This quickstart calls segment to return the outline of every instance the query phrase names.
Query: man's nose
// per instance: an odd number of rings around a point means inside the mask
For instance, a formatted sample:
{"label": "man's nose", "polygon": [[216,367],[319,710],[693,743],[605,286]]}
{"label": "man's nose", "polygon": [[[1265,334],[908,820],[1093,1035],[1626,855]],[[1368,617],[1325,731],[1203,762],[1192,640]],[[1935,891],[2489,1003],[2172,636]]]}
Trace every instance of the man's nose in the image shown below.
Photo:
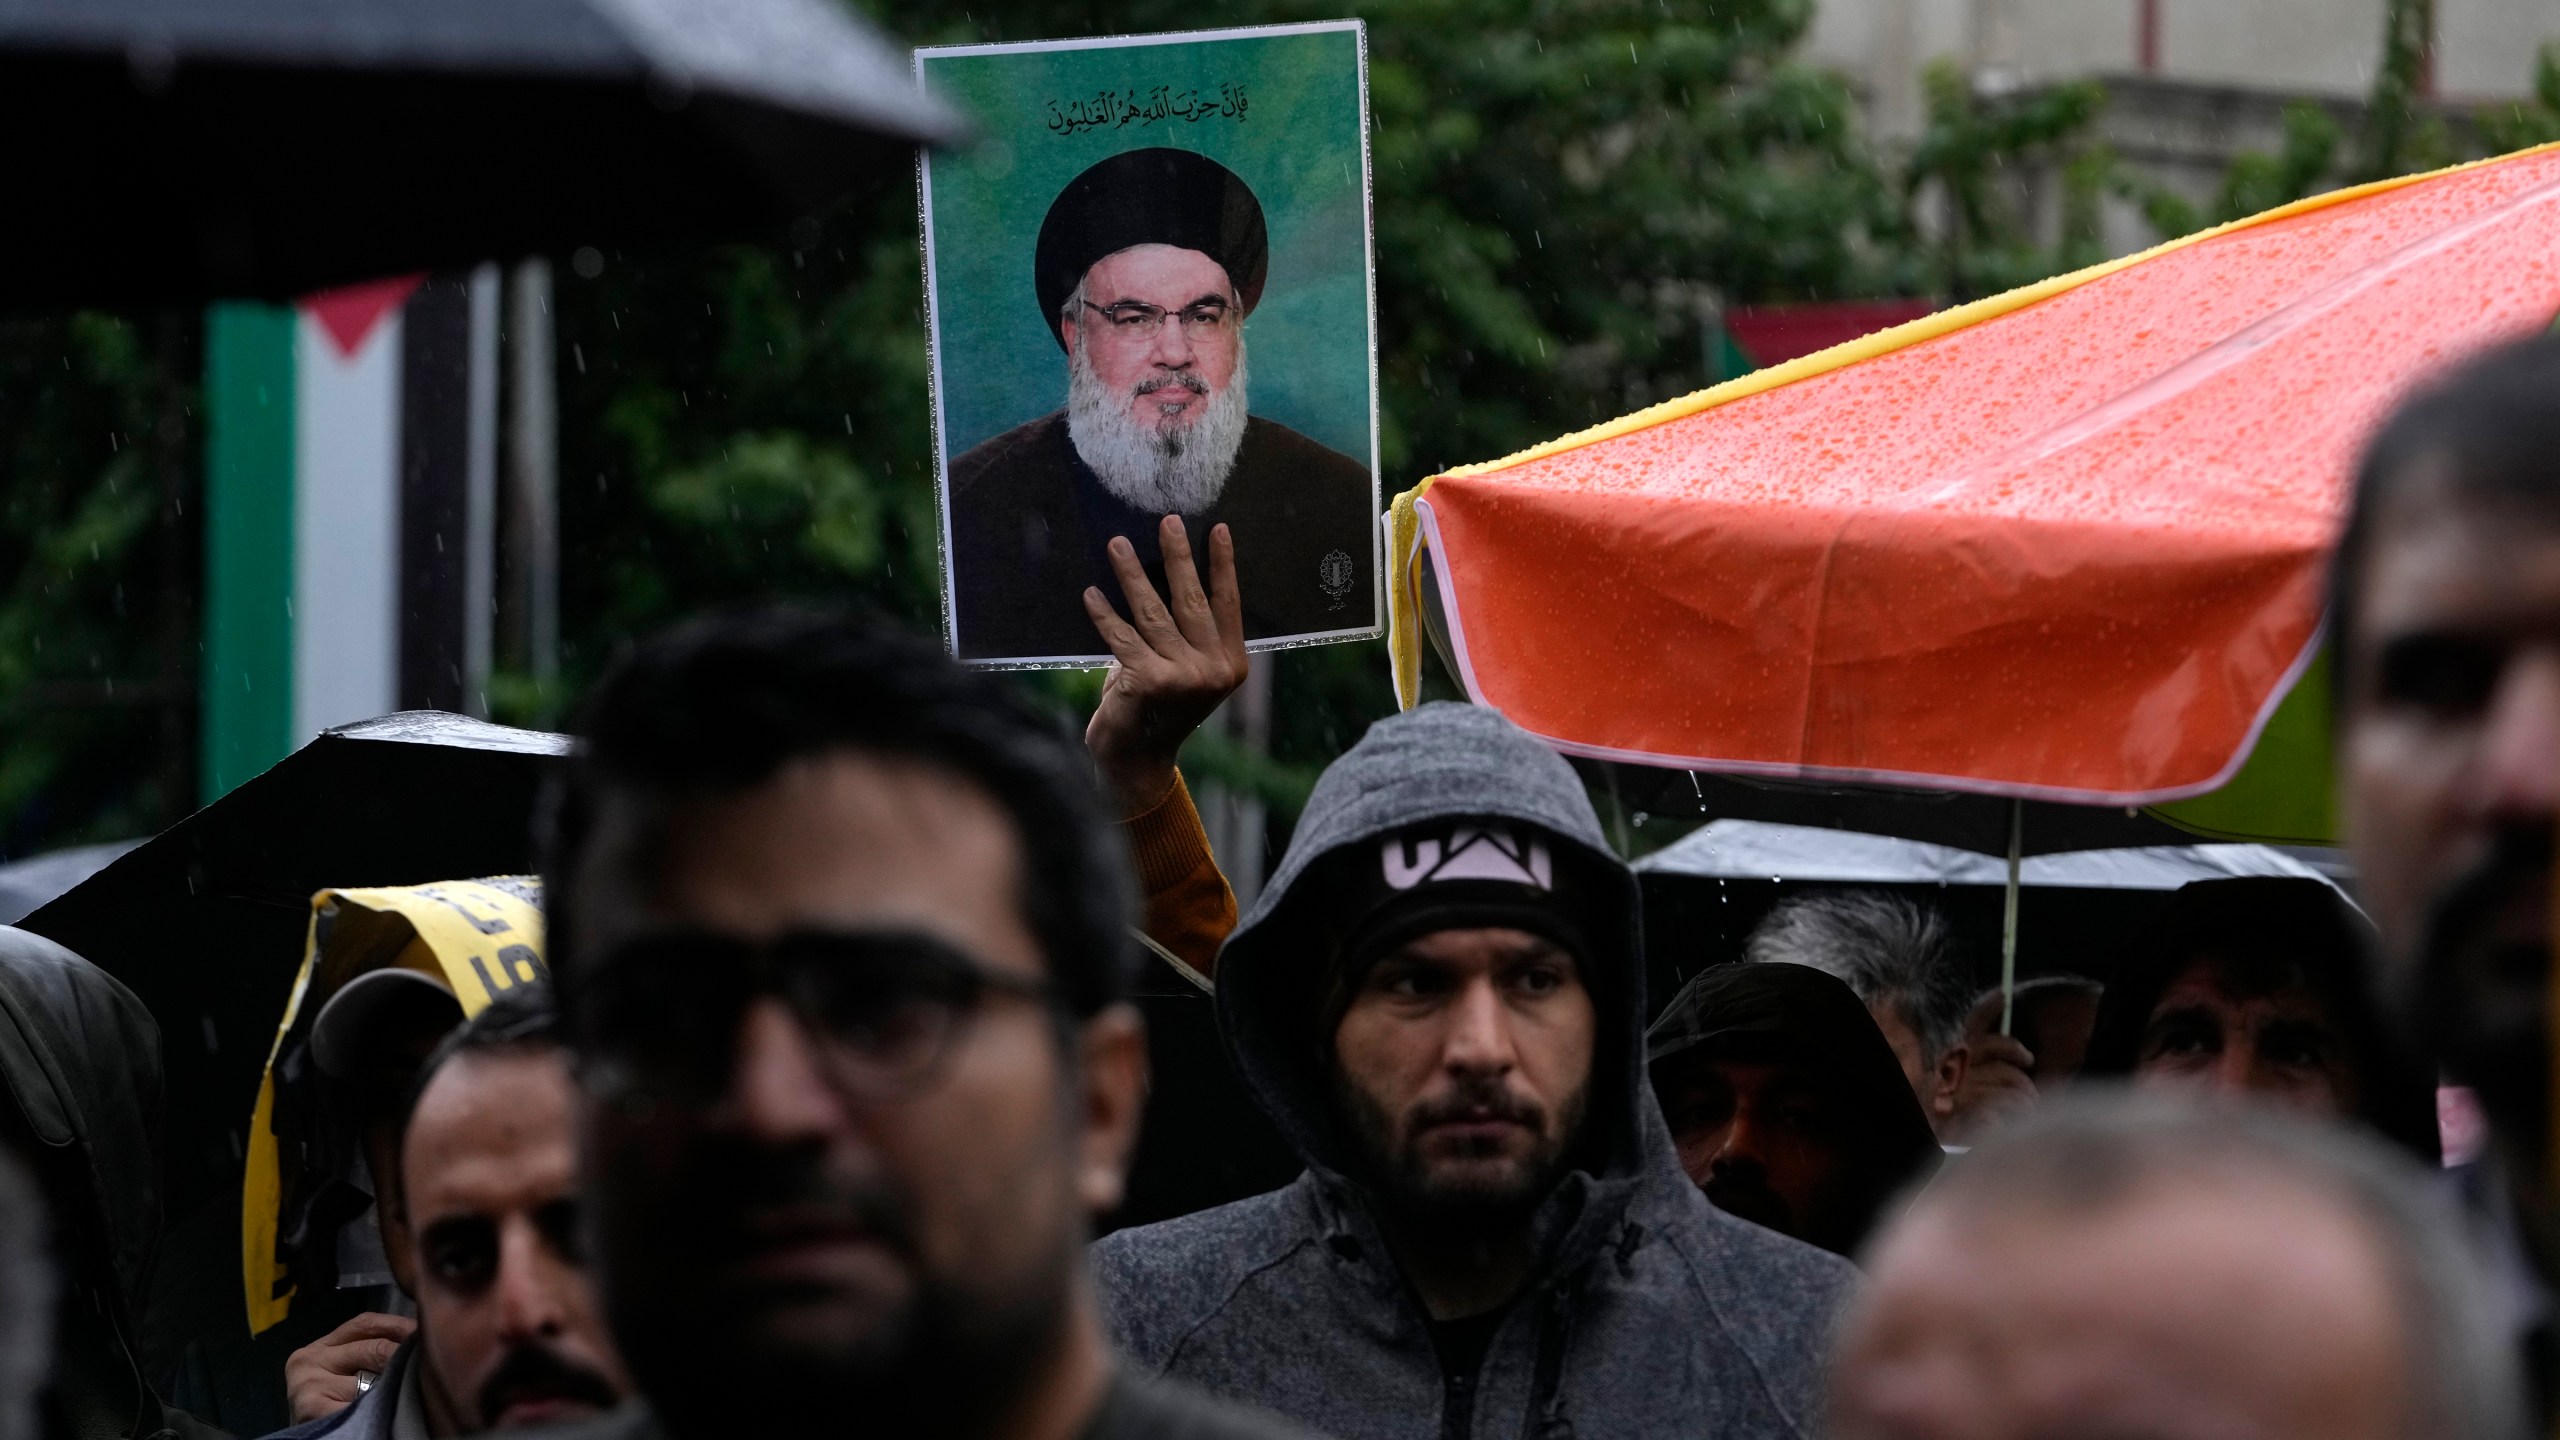
{"label": "man's nose", "polygon": [[1738,1113],[1718,1138],[1710,1162],[1712,1172],[1720,1174],[1750,1173],[1755,1175],[1765,1171],[1766,1164],[1758,1128],[1746,1114]]}
{"label": "man's nose", "polygon": [[2482,736],[2473,797],[2480,814],[2487,819],[2546,821],[2560,806],[2560,647],[2538,646],[2512,657],[2493,697]]}
{"label": "man's nose", "polygon": [[1194,363],[1196,358],[1191,338],[1178,315],[1168,315],[1157,324],[1150,345],[1149,360],[1160,368],[1187,369]]}
{"label": "man's nose", "polygon": [[2258,1088],[2259,1057],[2255,1045],[2245,1038],[2236,1038],[2225,1045],[2205,1074],[2211,1090],[2220,1094],[2236,1096],[2244,1095]]}
{"label": "man's nose", "polygon": [[843,1106],[826,1072],[826,1060],[805,1028],[777,1001],[759,997],[741,1015],[733,1072],[725,1105],[731,1125],[755,1140],[769,1144],[789,1145],[824,1136],[841,1123]]}
{"label": "man's nose", "polygon": [[1444,1063],[1452,1070],[1479,1074],[1508,1072],[1517,1060],[1510,1028],[1510,1018],[1491,980],[1480,977],[1463,985],[1452,1003],[1449,1028],[1444,1047]]}
{"label": "man's nose", "polygon": [[516,1216],[502,1226],[496,1283],[500,1331],[510,1341],[554,1336],[566,1326],[565,1312],[558,1293],[564,1267],[549,1249],[539,1231],[528,1217]]}

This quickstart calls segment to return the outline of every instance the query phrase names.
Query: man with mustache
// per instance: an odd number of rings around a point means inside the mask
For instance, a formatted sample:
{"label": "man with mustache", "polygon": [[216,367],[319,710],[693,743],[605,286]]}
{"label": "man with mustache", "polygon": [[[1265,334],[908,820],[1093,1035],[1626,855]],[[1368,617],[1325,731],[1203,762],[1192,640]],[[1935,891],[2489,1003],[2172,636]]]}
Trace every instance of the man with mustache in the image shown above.
{"label": "man with mustache", "polygon": [[1375,495],[1367,465],[1248,410],[1245,323],[1262,299],[1270,258],[1262,207],[1243,180],[1218,162],[1187,151],[1154,147],[1117,154],[1085,170],[1054,199],[1038,235],[1032,275],[1043,324],[1066,358],[1066,406],[964,451],[949,463],[952,577],[959,654],[980,659],[1098,654],[1082,598],[1090,588],[1117,599],[1109,546],[1129,546],[1160,593],[1167,589],[1157,527],[1176,516],[1198,550],[1215,524],[1229,524],[1237,540],[1247,639],[1368,629],[1373,624]]}
{"label": "man with mustache", "polygon": [[2368,448],[2333,564],[2330,629],[2335,638],[2337,751],[2343,820],[2359,869],[2359,895],[2380,933],[2385,1014],[2401,1017],[2454,1077],[2476,1088],[2490,1124],[2494,1149],[2477,1189],[2509,1244],[2516,1322],[2548,1412],[2560,1351],[2554,1342],[2553,1280],[2560,1277],[2560,1193],[2554,1193],[2548,993],[2552,940],[2552,840],[2560,814],[2560,340],[2542,336],[2476,357],[2403,405]]}
{"label": "man with mustache", "polygon": [[585,1418],[616,1406],[631,1388],[606,1328],[577,1240],[574,1085],[547,989],[537,986],[507,992],[444,1041],[420,1070],[399,1144],[398,1207],[385,1228],[395,1266],[419,1306],[417,1329],[348,1407],[282,1434],[300,1439],[408,1440],[466,1435]]}
{"label": "man with mustache", "polygon": [[[580,1068],[590,1242],[612,1331],[649,1405],[593,1433],[695,1440],[852,1430],[913,1440],[1285,1440],[1293,1431],[1125,1371],[1108,1347],[1082,1257],[1090,1216],[1117,1204],[1146,1088],[1143,1027],[1126,1000],[1133,893],[1128,858],[1081,754],[1014,689],[896,631],[795,611],[712,617],[643,644],[599,684],[579,725],[579,748],[557,804],[547,873],[552,957]],[[1132,600],[1150,627],[1164,608],[1151,593]]]}
{"label": "man with mustache", "polygon": [[1634,876],[1608,848],[1579,778],[1555,753],[1490,709],[1443,702],[1379,722],[1317,782],[1280,868],[1220,956],[1215,997],[1219,1024],[1245,1085],[1308,1165],[1300,1179],[1274,1193],[1103,1239],[1094,1256],[1110,1326],[1138,1365],[1272,1409],[1343,1440],[1690,1433],[1739,1440],[1817,1433],[1820,1354],[1855,1273],[1840,1259],[1714,1209],[1685,1175],[1646,1084],[1640,930]]}

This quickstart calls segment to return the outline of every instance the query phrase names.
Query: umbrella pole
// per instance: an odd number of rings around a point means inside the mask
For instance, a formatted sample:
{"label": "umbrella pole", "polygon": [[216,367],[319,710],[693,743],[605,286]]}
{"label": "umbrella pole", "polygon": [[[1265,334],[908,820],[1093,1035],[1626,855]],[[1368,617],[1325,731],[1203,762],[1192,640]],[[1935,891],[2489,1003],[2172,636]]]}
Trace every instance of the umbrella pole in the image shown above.
{"label": "umbrella pole", "polygon": [[2001,960],[2002,1003],[2000,1033],[2006,1037],[2012,1033],[2016,979],[2016,939],[2020,884],[2023,820],[2023,800],[2013,800],[2005,882]]}

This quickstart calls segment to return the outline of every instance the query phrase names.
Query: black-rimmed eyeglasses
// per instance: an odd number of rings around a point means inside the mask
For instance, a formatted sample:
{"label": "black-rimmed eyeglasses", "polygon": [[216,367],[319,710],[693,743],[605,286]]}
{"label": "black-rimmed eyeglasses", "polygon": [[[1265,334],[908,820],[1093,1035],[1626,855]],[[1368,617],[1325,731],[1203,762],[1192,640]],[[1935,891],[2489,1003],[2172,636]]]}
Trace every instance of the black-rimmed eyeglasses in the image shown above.
{"label": "black-rimmed eyeglasses", "polygon": [[561,1009],[591,1083],[696,1105],[714,1103],[732,1084],[740,1021],[752,1001],[767,994],[779,1000],[809,1035],[839,1089],[856,1098],[893,1097],[929,1084],[958,1037],[992,996],[1006,995],[1054,1008],[1059,998],[1048,980],[987,968],[942,940],[912,932],[793,932],[762,944],[704,931],[654,932],[619,945],[560,980]]}
{"label": "black-rimmed eyeglasses", "polygon": [[1125,300],[1105,307],[1085,300],[1084,307],[1103,316],[1115,334],[1132,338],[1160,335],[1169,317],[1178,317],[1184,334],[1193,339],[1206,338],[1224,329],[1231,311],[1223,301],[1205,301],[1174,311],[1143,302]]}

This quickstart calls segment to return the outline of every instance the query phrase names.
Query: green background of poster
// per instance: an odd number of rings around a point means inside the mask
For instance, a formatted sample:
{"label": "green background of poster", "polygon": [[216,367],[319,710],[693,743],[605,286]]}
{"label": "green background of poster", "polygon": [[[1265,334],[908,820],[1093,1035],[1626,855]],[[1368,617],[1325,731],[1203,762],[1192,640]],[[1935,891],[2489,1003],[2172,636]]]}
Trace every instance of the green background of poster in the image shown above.
{"label": "green background of poster", "polygon": [[[1315,33],[1245,34],[1211,40],[971,55],[920,53],[925,84],[979,122],[979,143],[930,160],[930,199],[945,457],[1064,405],[1066,361],[1035,300],[1032,261],[1038,230],[1052,200],[1078,173],[1111,154],[1155,145],[1191,150],[1217,160],[1241,176],[1262,206],[1271,244],[1263,301],[1247,321],[1250,413],[1279,422],[1369,466],[1373,453],[1359,37],[1349,28]],[[1227,84],[1243,89],[1244,116],[1145,121],[1062,134],[1051,118],[1105,90],[1146,101],[1159,85],[1214,103]]]}

